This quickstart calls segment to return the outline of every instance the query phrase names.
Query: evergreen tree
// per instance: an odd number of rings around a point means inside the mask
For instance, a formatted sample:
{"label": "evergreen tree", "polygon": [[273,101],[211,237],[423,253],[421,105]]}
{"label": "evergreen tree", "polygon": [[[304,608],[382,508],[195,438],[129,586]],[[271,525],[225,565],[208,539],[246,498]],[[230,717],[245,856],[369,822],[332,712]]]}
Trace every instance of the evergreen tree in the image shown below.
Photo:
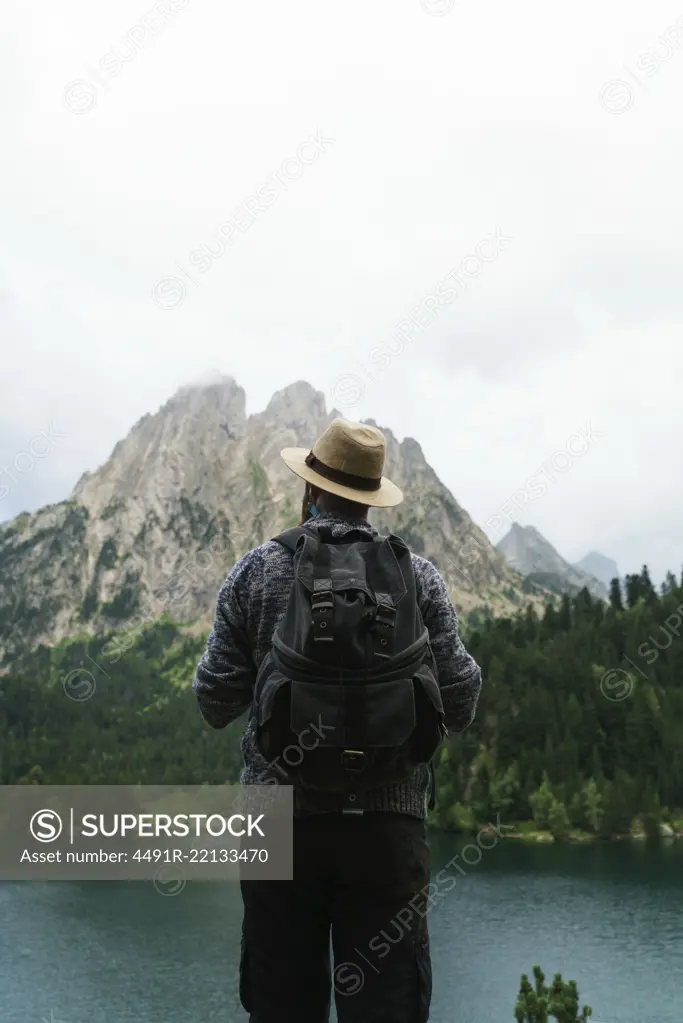
{"label": "evergreen tree", "polygon": [[542,829],[548,829],[550,824],[550,815],[556,801],[548,780],[547,773],[544,772],[542,784],[536,791],[529,796],[529,801],[532,811],[534,820],[538,827]]}
{"label": "evergreen tree", "polygon": [[581,821],[581,826],[593,833],[598,834],[601,829],[602,821],[604,817],[604,811],[602,807],[602,799],[596,783],[594,779],[590,778],[581,791],[580,800],[582,814]]}
{"label": "evergreen tree", "polygon": [[645,564],[642,569],[640,579],[642,596],[646,603],[651,604],[657,603],[658,599],[656,590],[651,581],[648,569]]}
{"label": "evergreen tree", "polygon": [[554,798],[548,813],[548,827],[553,837],[560,839],[567,838],[571,829],[571,825],[564,803]]}
{"label": "evergreen tree", "polygon": [[616,611],[622,611],[623,607],[620,582],[618,578],[614,578],[611,582],[610,587],[610,606]]}
{"label": "evergreen tree", "polygon": [[677,586],[675,575],[671,571],[667,571],[664,582],[661,585],[661,591],[663,596],[672,593],[676,590]]}
{"label": "evergreen tree", "polygon": [[567,594],[563,594],[558,615],[558,628],[563,631],[568,632],[571,628],[572,621],[571,610],[571,602],[569,597]]}
{"label": "evergreen tree", "polygon": [[635,607],[638,601],[643,595],[643,588],[641,576],[638,574],[630,574],[626,576],[626,594],[627,606],[631,608]]}

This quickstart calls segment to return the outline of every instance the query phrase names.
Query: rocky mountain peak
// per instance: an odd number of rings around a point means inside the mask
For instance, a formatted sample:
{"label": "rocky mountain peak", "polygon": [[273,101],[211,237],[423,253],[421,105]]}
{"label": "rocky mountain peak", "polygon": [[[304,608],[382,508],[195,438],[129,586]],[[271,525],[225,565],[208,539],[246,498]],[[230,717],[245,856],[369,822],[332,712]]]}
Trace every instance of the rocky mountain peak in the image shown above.
{"label": "rocky mountain peak", "polygon": [[326,416],[325,398],[323,392],[316,390],[307,381],[299,380],[275,392],[269,402],[265,410],[266,415],[284,419],[303,412],[310,416],[317,417],[322,417]]}
{"label": "rocky mountain peak", "polygon": [[232,376],[213,372],[203,377],[181,386],[169,400],[162,407],[162,411],[182,409],[192,412],[199,410],[203,412],[214,410],[219,413],[230,411],[233,415],[241,407],[243,411],[247,402],[245,393]]}
{"label": "rocky mountain peak", "polygon": [[[0,658],[17,643],[53,642],[75,632],[132,628],[131,623],[154,619],[165,611],[179,620],[211,621],[216,593],[237,558],[299,519],[303,484],[282,462],[279,451],[286,446],[309,447],[337,413],[327,411],[323,393],[300,380],[276,392],[262,412],[246,416],[245,393],[233,378],[215,374],[180,388],[155,414],[145,414],[117,444],[101,468],[83,475],[68,500],[20,518],[0,529]],[[418,553],[432,560],[443,573],[461,615],[484,606],[499,614],[540,599],[508,565],[426,462],[419,443],[410,437],[399,443],[392,431],[381,427],[387,439],[386,474],[404,491],[405,502],[394,510],[372,511],[371,518],[382,531],[396,531]]]}
{"label": "rocky mountain peak", "polygon": [[504,555],[511,567],[539,585],[548,587],[556,592],[567,592],[574,593],[585,587],[595,596],[603,599],[607,599],[607,590],[603,583],[585,571],[568,563],[545,537],[533,525],[523,526],[517,522],[513,522],[507,534],[495,546]]}
{"label": "rocky mountain peak", "polygon": [[517,539],[531,541],[540,541],[545,544],[547,542],[538,529],[532,525],[523,525],[515,520],[510,527],[509,533]]}
{"label": "rocky mountain peak", "polygon": [[401,444],[402,451],[406,457],[412,457],[420,459],[424,459],[424,456],[422,448],[418,441],[411,437],[406,437]]}
{"label": "rocky mountain peak", "polygon": [[612,579],[620,577],[619,570],[616,562],[612,559],[596,551],[592,551],[587,554],[578,562],[573,565],[577,569],[589,573],[603,583],[606,587],[610,586]]}

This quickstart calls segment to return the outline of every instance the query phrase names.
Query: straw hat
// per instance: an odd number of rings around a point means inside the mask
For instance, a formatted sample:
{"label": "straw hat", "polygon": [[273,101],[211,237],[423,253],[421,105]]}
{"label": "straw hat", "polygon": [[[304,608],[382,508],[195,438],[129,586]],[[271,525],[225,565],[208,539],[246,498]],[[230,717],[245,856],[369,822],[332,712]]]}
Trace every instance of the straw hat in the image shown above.
{"label": "straw hat", "polygon": [[403,500],[403,492],[382,474],[386,456],[386,441],[384,435],[376,428],[337,417],[329,425],[310,450],[306,448],[285,448],[280,452],[284,462],[297,476],[325,491],[366,506],[386,508],[400,504]]}

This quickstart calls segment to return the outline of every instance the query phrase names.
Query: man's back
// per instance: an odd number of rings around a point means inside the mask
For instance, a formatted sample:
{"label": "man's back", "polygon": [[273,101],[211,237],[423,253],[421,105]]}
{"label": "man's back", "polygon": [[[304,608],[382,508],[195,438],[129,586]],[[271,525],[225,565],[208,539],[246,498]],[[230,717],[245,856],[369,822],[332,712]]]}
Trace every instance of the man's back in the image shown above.
{"label": "man's back", "polygon": [[[219,593],[214,628],[205,654],[198,668],[194,686],[202,713],[212,727],[222,728],[250,706],[257,671],[270,648],[273,635],[285,612],[294,577],[292,553],[276,542],[270,541],[247,553],[233,569]],[[429,634],[443,700],[446,723],[450,730],[460,731],[472,721],[481,685],[480,670],[459,639],[457,615],[448,597],[442,577],[428,560],[412,554],[418,606]],[[368,796],[369,808],[424,817],[427,771],[425,767],[416,771],[409,781],[374,790]],[[247,785],[283,780],[276,769],[271,768],[256,748],[253,728],[248,724],[241,741],[245,766],[241,780]],[[305,523],[313,532],[326,525],[336,537],[358,527],[378,534],[366,520],[351,520],[328,515],[321,515]],[[297,795],[298,813],[314,812],[318,804],[300,791]]]}

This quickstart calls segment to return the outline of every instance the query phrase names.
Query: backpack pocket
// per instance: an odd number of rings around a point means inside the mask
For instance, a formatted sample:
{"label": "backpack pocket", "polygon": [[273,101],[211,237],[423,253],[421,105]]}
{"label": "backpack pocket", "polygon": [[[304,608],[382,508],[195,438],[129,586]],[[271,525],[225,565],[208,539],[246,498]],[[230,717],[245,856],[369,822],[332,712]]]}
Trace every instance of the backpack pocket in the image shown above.
{"label": "backpack pocket", "polygon": [[399,747],[409,740],[416,727],[416,715],[414,686],[410,677],[393,681],[355,685],[325,682],[296,682],[292,683],[290,729],[297,735],[315,728],[320,738],[319,746],[358,749],[362,750]]}
{"label": "backpack pocket", "polygon": [[414,686],[411,677],[383,682],[367,682],[363,684],[350,684],[326,681],[291,683],[290,731],[301,748],[306,737],[316,734],[312,749],[303,757],[299,770],[300,783],[306,787],[328,792],[341,793],[351,789],[365,790],[407,778],[413,766],[406,763],[405,751],[409,749],[416,731],[416,707]]}
{"label": "backpack pocket", "polygon": [[435,679],[428,667],[422,666],[411,676],[388,681],[351,684],[326,680],[304,681],[294,680],[271,666],[256,683],[256,743],[264,757],[275,766],[283,782],[321,791],[342,792],[348,787],[371,788],[406,779],[418,765],[429,762],[445,733],[440,693]]}
{"label": "backpack pocket", "polygon": [[438,683],[429,665],[425,663],[418,668],[414,676],[417,724],[413,741],[413,753],[417,763],[429,763],[443,740],[447,736],[442,699]]}

